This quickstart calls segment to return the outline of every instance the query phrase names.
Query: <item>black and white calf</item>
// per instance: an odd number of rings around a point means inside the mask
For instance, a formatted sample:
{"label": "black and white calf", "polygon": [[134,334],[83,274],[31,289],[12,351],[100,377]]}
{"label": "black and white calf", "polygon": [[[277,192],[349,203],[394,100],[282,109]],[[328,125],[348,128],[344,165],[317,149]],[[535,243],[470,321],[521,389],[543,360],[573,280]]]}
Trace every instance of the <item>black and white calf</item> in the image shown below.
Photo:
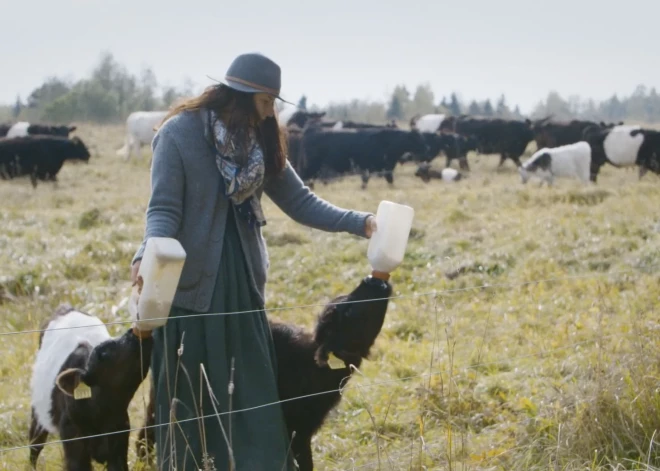
{"label": "black and white calf", "polygon": [[[40,338],[31,381],[31,404],[32,414],[29,434],[31,466],[35,470],[38,457],[49,434],[58,434],[63,441],[66,470],[92,470],[92,460],[107,464],[108,471],[128,470],[127,458],[130,426],[128,411],[129,404],[149,369],[153,341],[151,337],[139,338],[131,328],[118,338],[112,338],[105,326],[97,317],[76,310],[66,304],[59,306],[46,324]],[[80,399],[73,398],[75,389],[85,385],[91,387],[91,397]],[[93,438],[81,438],[94,435],[98,436]]]}
{"label": "black and white calf", "polygon": [[586,141],[581,141],[576,143],[552,148],[543,148],[534,153],[519,169],[519,173],[523,184],[527,183],[528,179],[533,175],[548,183],[548,185],[552,185],[556,177],[578,179],[587,184],[590,180],[591,152],[591,146]]}
{"label": "black and white calf", "polygon": [[427,163],[421,163],[418,167],[415,173],[415,176],[421,178],[426,184],[432,179],[439,179],[446,182],[458,181],[464,178],[462,173],[452,168],[447,167],[441,170],[438,170],[431,168],[431,164]]}
{"label": "black and white calf", "polygon": [[640,178],[649,170],[660,175],[660,132],[643,128],[637,125],[619,125],[609,129],[600,130],[592,129],[584,133],[592,149],[591,180],[596,181],[600,168],[607,163],[620,168],[638,165]]}

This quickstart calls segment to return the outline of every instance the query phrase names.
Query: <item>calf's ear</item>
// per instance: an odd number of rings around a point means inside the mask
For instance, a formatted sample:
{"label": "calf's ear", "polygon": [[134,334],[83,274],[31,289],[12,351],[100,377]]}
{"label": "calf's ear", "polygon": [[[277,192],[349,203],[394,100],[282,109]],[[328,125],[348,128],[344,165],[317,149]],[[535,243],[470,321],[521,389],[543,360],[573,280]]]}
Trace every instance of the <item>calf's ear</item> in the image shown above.
{"label": "calf's ear", "polygon": [[314,355],[315,362],[318,366],[323,367],[327,366],[328,364],[329,353],[327,350],[325,345],[320,345],[315,352],[315,357]]}
{"label": "calf's ear", "polygon": [[69,132],[72,132],[76,130],[77,128],[77,126],[69,126]]}
{"label": "calf's ear", "polygon": [[88,373],[87,368],[87,364],[90,354],[93,349],[92,345],[86,341],[81,341],[72,354],[70,358],[69,368],[61,372],[56,378],[55,383],[56,387],[69,396],[73,396],[76,390],[84,381],[85,377]]}
{"label": "calf's ear", "polygon": [[59,390],[69,396],[74,396],[74,392],[79,386],[81,382],[82,375],[86,373],[86,371],[82,369],[78,368],[70,368],[63,371],[57,376],[55,383]]}

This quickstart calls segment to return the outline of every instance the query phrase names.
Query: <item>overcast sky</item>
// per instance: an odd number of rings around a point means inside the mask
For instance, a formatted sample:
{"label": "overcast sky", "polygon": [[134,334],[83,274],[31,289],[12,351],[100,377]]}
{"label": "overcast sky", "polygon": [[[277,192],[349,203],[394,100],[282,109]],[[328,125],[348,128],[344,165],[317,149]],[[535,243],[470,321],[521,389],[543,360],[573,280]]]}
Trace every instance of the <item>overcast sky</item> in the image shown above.
{"label": "overcast sky", "polygon": [[109,51],[134,74],[144,65],[151,65],[161,85],[181,85],[187,76],[200,88],[212,82],[205,75],[222,77],[231,60],[241,52],[260,51],[279,63],[283,70],[283,97],[296,102],[302,94],[308,95],[308,103],[320,105],[353,98],[382,100],[401,82],[413,90],[420,83],[429,82],[438,100],[455,90],[463,100],[492,98],[493,102],[503,92],[512,107],[518,103],[525,114],[552,89],[567,97],[570,93],[601,100],[615,93],[627,97],[639,83],[660,88],[660,0],[641,2],[558,0],[547,2],[528,0],[406,0],[302,0],[252,1],[228,0],[37,0],[3,2],[0,38],[3,48],[0,81],[0,103],[13,103],[17,94],[24,98],[50,75],[79,79],[88,75],[103,51]]}

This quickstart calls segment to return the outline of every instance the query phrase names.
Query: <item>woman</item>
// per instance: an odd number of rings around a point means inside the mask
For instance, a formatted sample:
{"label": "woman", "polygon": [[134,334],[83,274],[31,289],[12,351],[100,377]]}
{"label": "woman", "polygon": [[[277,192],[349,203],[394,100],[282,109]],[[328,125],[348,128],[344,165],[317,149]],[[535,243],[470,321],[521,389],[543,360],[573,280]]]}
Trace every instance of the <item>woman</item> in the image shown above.
{"label": "woman", "polygon": [[[229,469],[231,448],[236,470],[267,471],[293,468],[288,451],[289,440],[278,400],[274,350],[265,312],[264,291],[269,260],[261,229],[266,222],[260,203],[263,191],[295,221],[318,229],[370,237],[375,227],[373,214],[341,209],[317,197],[305,186],[286,160],[284,141],[274,115],[274,99],[279,98],[281,67],[261,54],[243,54],[232,62],[222,83],[207,88],[201,95],[177,106],[165,118],[152,143],[151,197],[147,208],[145,238],[133,259],[131,276],[134,283],[148,237],[172,237],[178,239],[188,254],[166,326],[154,330],[152,367],[155,389],[156,443],[159,469],[205,469],[204,460],[212,460],[217,470]],[[216,417],[200,363],[204,368],[220,417]],[[236,313],[240,314],[195,316],[199,313]],[[233,377],[233,394],[227,392]],[[226,412],[252,408],[253,410],[231,413]]]}

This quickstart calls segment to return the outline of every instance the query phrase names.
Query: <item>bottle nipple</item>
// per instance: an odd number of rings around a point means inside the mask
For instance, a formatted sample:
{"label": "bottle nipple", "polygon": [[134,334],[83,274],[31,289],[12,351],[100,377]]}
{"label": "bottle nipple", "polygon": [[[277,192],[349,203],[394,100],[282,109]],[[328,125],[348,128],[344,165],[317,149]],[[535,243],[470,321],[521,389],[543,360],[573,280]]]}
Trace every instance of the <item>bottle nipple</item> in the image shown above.
{"label": "bottle nipple", "polygon": [[137,325],[133,325],[132,327],[132,331],[135,336],[141,339],[145,339],[149,338],[153,335],[152,334],[151,330],[140,330],[138,326]]}
{"label": "bottle nipple", "polygon": [[376,278],[384,281],[388,281],[390,277],[390,274],[385,272],[374,270],[372,270],[371,277]]}

